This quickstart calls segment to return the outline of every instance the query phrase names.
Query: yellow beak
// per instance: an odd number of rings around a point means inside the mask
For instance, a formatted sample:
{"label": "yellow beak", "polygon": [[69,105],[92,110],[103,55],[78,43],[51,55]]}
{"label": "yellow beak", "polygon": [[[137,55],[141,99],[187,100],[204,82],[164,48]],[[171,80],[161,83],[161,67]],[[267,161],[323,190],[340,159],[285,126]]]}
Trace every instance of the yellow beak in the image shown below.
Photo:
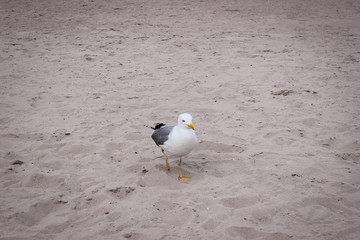
{"label": "yellow beak", "polygon": [[195,130],[195,128],[193,124],[191,123],[187,126],[190,128],[194,130]]}

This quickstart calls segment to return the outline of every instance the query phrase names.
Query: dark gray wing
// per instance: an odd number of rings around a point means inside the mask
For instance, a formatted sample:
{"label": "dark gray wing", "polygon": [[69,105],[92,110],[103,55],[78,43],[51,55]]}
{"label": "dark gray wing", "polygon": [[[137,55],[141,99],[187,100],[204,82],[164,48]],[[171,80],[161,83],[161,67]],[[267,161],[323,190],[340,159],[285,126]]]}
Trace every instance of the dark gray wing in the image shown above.
{"label": "dark gray wing", "polygon": [[155,130],[151,136],[155,143],[159,146],[159,145],[163,145],[168,139],[168,137],[170,133],[173,128],[173,126],[165,126]]}

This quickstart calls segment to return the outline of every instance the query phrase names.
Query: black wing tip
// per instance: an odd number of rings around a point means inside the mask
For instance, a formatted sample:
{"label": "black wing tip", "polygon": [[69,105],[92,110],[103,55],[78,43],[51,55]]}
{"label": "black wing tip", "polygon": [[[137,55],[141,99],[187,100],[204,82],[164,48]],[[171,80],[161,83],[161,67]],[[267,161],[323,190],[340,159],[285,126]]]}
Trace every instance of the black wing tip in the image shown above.
{"label": "black wing tip", "polygon": [[156,127],[150,127],[154,130],[155,130],[159,129],[167,124],[162,123],[158,123],[154,126]]}

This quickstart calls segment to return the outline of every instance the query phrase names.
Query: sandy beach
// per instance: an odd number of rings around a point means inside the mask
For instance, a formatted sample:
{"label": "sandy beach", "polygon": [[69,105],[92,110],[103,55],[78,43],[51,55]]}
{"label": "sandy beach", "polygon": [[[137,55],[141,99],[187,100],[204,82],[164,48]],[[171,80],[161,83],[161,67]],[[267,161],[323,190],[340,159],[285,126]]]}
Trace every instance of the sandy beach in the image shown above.
{"label": "sandy beach", "polygon": [[[125,239],[154,239],[327,240],[358,240],[360,232],[360,1],[316,0],[312,1],[278,0],[215,1],[211,0],[104,1],[94,0],[56,1],[0,0],[0,240]],[[151,138],[152,128],[158,121],[174,126],[180,113],[192,114],[199,144],[182,162],[183,175],[193,178],[189,184],[177,181],[179,158],[170,158],[171,171],[167,171],[162,153]]]}

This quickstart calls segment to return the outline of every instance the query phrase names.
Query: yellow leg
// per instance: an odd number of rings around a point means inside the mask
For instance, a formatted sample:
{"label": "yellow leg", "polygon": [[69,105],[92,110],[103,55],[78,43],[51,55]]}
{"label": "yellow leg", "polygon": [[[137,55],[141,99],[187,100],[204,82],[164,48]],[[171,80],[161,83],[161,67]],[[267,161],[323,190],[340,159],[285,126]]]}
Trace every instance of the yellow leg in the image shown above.
{"label": "yellow leg", "polygon": [[181,171],[181,163],[182,161],[180,157],[179,168],[179,175],[178,180],[184,182],[190,182],[191,178],[189,177],[183,177]]}
{"label": "yellow leg", "polygon": [[170,166],[168,161],[168,157],[166,155],[164,151],[164,149],[161,149],[162,152],[165,158],[167,170],[170,171]]}

